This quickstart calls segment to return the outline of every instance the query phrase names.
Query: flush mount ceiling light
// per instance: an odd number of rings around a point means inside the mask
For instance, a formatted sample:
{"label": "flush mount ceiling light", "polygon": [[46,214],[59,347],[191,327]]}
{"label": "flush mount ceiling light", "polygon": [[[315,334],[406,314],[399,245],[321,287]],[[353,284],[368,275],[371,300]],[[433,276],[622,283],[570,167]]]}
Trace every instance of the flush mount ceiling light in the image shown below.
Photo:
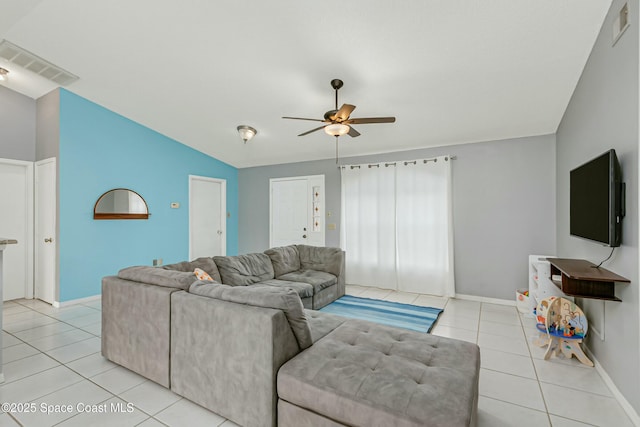
{"label": "flush mount ceiling light", "polygon": [[341,136],[347,134],[351,128],[347,125],[342,124],[338,123],[334,123],[336,124],[331,124],[324,127],[324,131],[329,135],[334,136]]}
{"label": "flush mount ceiling light", "polygon": [[241,138],[246,145],[246,142],[251,140],[257,133],[256,129],[250,126],[246,125],[240,125],[236,128]]}
{"label": "flush mount ceiling light", "polygon": [[0,81],[7,81],[8,79],[8,75],[9,71],[7,69],[3,68],[0,67]]}

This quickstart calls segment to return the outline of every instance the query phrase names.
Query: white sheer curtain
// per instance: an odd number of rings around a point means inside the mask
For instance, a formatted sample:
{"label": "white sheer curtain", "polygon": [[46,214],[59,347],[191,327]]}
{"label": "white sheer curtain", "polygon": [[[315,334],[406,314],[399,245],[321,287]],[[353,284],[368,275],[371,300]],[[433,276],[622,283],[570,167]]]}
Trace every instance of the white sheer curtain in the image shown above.
{"label": "white sheer curtain", "polygon": [[397,289],[395,258],[396,254],[395,237],[395,171],[393,167],[361,165],[362,166],[348,166],[342,169],[341,247],[346,251],[346,283],[373,286],[392,289]]}
{"label": "white sheer curtain", "polygon": [[345,166],[342,170],[342,207],[341,246],[346,252],[346,283],[373,286],[434,295],[454,296],[452,203],[451,196],[451,161],[447,156],[433,159],[368,165]]}
{"label": "white sheer curtain", "polygon": [[453,240],[450,159],[441,157],[429,161],[403,162],[396,167],[396,207],[397,281],[399,290],[409,292],[425,293],[433,295],[454,296],[455,292],[453,272]]}

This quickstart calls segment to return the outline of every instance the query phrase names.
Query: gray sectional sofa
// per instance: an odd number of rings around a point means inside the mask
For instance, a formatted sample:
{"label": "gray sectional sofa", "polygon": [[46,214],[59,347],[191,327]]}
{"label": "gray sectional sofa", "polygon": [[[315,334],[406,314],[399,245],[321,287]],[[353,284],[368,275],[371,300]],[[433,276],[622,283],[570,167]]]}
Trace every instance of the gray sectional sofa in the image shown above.
{"label": "gray sectional sofa", "polygon": [[[478,393],[479,347],[470,343],[387,327],[369,322],[348,319],[305,308],[321,306],[344,294],[344,253],[338,249],[291,246],[271,249],[262,254],[208,258],[171,265],[164,268],[136,267],[121,270],[119,275],[103,278],[102,352],[104,356],[243,426],[329,426],[350,425],[373,426],[475,426]],[[217,282],[197,281],[192,271],[197,267],[207,271]],[[308,296],[309,287],[294,286],[304,282],[314,290]],[[270,271],[267,259],[273,264]]]}

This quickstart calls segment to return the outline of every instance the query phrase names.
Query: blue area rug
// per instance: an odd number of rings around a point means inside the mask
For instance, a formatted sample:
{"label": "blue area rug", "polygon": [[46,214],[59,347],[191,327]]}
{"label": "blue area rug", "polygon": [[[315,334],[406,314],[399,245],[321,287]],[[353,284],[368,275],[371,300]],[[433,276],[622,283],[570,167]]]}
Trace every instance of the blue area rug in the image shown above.
{"label": "blue area rug", "polygon": [[370,321],[390,326],[428,333],[439,316],[443,311],[443,309],[428,307],[417,306],[413,305],[345,295],[332,303],[320,309],[321,311],[342,316]]}

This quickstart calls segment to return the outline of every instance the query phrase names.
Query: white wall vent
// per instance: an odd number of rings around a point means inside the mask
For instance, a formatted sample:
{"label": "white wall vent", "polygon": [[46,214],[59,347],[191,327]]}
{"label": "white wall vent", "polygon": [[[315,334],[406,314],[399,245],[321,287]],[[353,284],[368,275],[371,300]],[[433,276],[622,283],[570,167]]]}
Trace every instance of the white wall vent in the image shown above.
{"label": "white wall vent", "polygon": [[55,65],[20,47],[13,44],[6,40],[0,41],[0,58],[3,58],[10,62],[35,73],[59,85],[64,86],[74,82],[79,79],[77,76]]}

